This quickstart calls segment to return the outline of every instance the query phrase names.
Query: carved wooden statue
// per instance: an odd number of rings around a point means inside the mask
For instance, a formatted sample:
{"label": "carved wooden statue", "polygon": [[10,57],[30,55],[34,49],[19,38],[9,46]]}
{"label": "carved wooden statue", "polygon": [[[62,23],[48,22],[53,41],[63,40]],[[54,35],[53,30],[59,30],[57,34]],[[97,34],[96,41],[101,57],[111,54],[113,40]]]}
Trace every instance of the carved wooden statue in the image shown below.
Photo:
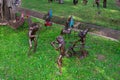
{"label": "carved wooden statue", "polygon": [[24,21],[25,23],[24,13],[21,13],[21,15],[18,19],[17,18],[15,23],[12,22],[14,21],[9,21],[9,24],[8,25],[15,29],[16,29],[20,26],[23,25]]}
{"label": "carved wooden statue", "polygon": [[[65,49],[65,44],[64,40],[62,36],[58,36],[56,39],[56,41],[51,42],[51,44],[55,49],[60,51],[60,54],[57,61],[58,66],[60,70],[60,73],[62,73],[62,59],[64,56],[68,56]],[[56,44],[58,44],[58,47],[56,47]]]}
{"label": "carved wooden statue", "polygon": [[39,31],[40,27],[39,23],[36,22],[34,23],[33,24],[30,18],[28,18],[29,32],[29,50],[28,54],[29,56],[31,49],[32,51],[32,42],[34,42],[34,50],[33,50],[35,53],[37,46],[37,38],[39,37],[36,37],[40,34],[37,35],[36,33]]}
{"label": "carved wooden statue", "polygon": [[69,17],[67,21],[66,20],[65,28],[61,30],[61,35],[66,34],[71,34],[71,31],[74,25],[74,22],[72,17],[73,16]]}
{"label": "carved wooden statue", "polygon": [[69,24],[70,23],[66,22],[65,29],[64,27],[61,31],[61,35],[67,34],[71,34],[71,32],[72,28],[69,28]]}
{"label": "carved wooden statue", "polygon": [[74,44],[71,46],[70,45],[69,52],[72,51],[71,54],[76,54],[76,51],[74,49],[79,41],[81,45],[80,50],[81,54],[80,58],[83,58],[87,56],[88,54],[88,53],[85,49],[85,41],[88,30],[87,28],[86,30],[80,31],[78,35],[79,37],[80,38],[76,41],[72,43]]}
{"label": "carved wooden statue", "polygon": [[43,24],[47,27],[48,26],[52,26],[52,20],[51,22],[52,16],[52,12],[51,8],[46,16],[45,14],[45,24]]}
{"label": "carved wooden statue", "polygon": [[74,26],[74,21],[72,16],[70,17],[69,17],[67,21],[68,21],[69,25],[69,28],[73,28]]}

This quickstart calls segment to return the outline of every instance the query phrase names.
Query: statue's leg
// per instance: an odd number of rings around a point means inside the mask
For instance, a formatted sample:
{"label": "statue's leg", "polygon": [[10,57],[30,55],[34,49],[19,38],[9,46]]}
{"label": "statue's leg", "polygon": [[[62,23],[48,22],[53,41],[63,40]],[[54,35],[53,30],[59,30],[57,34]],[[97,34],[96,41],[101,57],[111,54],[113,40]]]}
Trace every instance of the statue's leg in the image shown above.
{"label": "statue's leg", "polygon": [[60,53],[60,57],[59,55],[57,62],[59,69],[60,73],[62,73],[62,57],[63,57]]}
{"label": "statue's leg", "polygon": [[34,52],[36,52],[37,46],[37,40],[38,39],[34,38]]}
{"label": "statue's leg", "polygon": [[28,54],[29,56],[32,48],[32,41],[33,40],[29,39],[29,49]]}
{"label": "statue's leg", "polygon": [[67,49],[65,52],[65,56],[67,57],[71,57],[73,53],[69,50],[71,49]]}
{"label": "statue's leg", "polygon": [[82,59],[86,57],[87,57],[88,53],[87,49],[86,51],[85,49],[85,45],[83,43],[81,49],[81,54],[80,58]]}
{"label": "statue's leg", "polygon": [[65,54],[68,55],[69,55],[69,57],[76,55],[76,53],[73,46],[71,46],[66,50]]}
{"label": "statue's leg", "polygon": [[81,54],[80,59],[82,59],[86,57],[87,57],[88,53],[89,52],[85,50],[81,50]]}
{"label": "statue's leg", "polygon": [[66,57],[70,57],[69,53],[68,55],[69,49],[65,51],[65,55]]}
{"label": "statue's leg", "polygon": [[71,46],[70,50],[72,54],[72,55],[76,55],[76,51],[74,49],[75,46]]}

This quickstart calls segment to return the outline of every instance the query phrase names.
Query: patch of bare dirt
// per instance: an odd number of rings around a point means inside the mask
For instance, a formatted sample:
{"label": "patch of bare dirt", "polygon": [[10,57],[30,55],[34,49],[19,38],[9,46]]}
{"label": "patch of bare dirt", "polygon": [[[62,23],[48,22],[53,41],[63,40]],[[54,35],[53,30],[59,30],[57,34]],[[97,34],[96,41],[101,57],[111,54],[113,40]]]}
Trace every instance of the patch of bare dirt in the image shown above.
{"label": "patch of bare dirt", "polygon": [[98,60],[103,61],[104,61],[106,57],[104,56],[106,55],[98,54],[97,57]]}

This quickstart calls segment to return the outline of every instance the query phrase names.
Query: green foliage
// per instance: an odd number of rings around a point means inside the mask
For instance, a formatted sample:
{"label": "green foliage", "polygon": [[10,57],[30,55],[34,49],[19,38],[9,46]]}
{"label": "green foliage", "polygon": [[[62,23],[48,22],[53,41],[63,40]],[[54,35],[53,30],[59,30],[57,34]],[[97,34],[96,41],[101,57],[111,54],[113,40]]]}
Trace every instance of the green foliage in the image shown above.
{"label": "green foliage", "polygon": [[[32,1],[27,0],[23,0],[23,4],[22,2],[23,7],[38,11],[46,13],[49,9],[52,9],[53,11],[53,15],[56,15],[62,17],[67,17],[71,15],[75,15],[74,16],[75,19],[80,21],[82,22],[91,23],[103,26],[109,28],[120,30],[120,7],[117,6],[115,1],[117,0],[108,0],[107,3],[107,7],[106,9],[102,7],[102,2],[104,1],[100,0],[100,9],[97,9],[97,7],[93,7],[93,1],[95,0],[88,0],[88,4],[87,5],[83,5],[82,0],[79,0],[79,3],[75,6],[73,5],[72,0],[64,0],[64,4],[59,4],[56,2],[50,3],[46,2],[49,0],[30,0]],[[102,12],[100,13],[102,14],[98,15],[98,11]]]}
{"label": "green foliage", "polygon": [[[120,75],[120,57],[119,59],[120,53],[120,42],[117,42],[106,39],[93,35],[88,34],[87,36],[86,43],[86,48],[89,52],[89,56],[82,60],[81,60],[76,57],[66,58],[65,56],[63,59],[63,66],[62,71],[63,69],[63,74],[59,76],[59,71],[57,67],[56,61],[59,55],[59,52],[54,49],[50,44],[51,41],[55,40],[56,36],[58,36],[62,27],[58,25],[55,24],[47,29],[43,26],[42,30],[40,32],[40,36],[38,40],[38,44],[37,51],[36,53],[31,53],[31,56],[28,57],[27,54],[29,46],[28,41],[28,27],[26,23],[25,24],[18,29],[19,30],[14,30],[10,28],[7,26],[1,26],[0,29],[0,79],[3,80],[119,80],[120,78],[119,73]],[[73,33],[70,38],[65,38],[66,44],[67,44],[66,49],[70,44],[68,43],[77,39]],[[38,22],[38,20],[34,18],[33,22],[34,21]]]}

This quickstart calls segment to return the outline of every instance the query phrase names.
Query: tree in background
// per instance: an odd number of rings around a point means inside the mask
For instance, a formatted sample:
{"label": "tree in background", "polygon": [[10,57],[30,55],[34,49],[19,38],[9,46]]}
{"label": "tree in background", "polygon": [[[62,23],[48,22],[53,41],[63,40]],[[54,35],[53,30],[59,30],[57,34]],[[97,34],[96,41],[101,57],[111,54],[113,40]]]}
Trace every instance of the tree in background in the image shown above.
{"label": "tree in background", "polygon": [[59,4],[63,4],[64,3],[63,0],[59,0]]}
{"label": "tree in background", "polygon": [[16,14],[17,10],[17,7],[21,4],[21,0],[0,0],[0,21],[12,21],[10,20],[14,21],[15,19]]}
{"label": "tree in background", "polygon": [[107,0],[103,0],[103,7],[106,8],[107,6]]}

